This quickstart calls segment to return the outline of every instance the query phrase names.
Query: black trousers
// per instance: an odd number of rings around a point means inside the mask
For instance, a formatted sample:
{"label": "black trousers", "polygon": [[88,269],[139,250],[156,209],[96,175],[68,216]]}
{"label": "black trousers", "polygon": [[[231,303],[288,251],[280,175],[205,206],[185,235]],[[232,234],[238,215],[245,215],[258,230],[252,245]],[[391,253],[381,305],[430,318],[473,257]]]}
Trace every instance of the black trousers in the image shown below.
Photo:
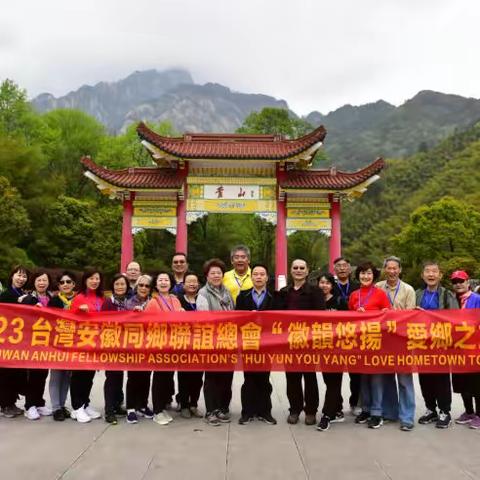
{"label": "black trousers", "polygon": [[341,393],[343,373],[331,372],[333,373],[321,373],[326,386],[325,398],[322,413],[331,419],[335,418],[336,413],[343,411],[343,399]]}
{"label": "black trousers", "polygon": [[120,407],[122,402],[123,396],[123,383],[124,371],[105,371],[106,378],[104,384],[104,391],[105,411],[105,415],[114,414],[116,409]]}
{"label": "black trousers", "polygon": [[178,381],[178,388],[177,401],[182,409],[184,408],[197,407],[198,405],[198,401],[203,383],[203,372],[179,371],[177,375]]}
{"label": "black trousers", "polygon": [[27,410],[33,406],[37,407],[41,407],[45,406],[45,401],[43,398],[45,388],[46,380],[48,376],[48,370],[42,369],[27,369],[27,376],[25,396],[25,409]]}
{"label": "black trousers", "polygon": [[[461,393],[462,399],[464,404],[465,412],[468,414],[474,414],[478,416],[480,416],[480,396],[472,396],[471,394],[465,393]],[[475,398],[475,408],[473,402],[473,401]]]}
{"label": "black trousers", "polygon": [[0,368],[0,406],[1,408],[14,406],[20,393],[25,393],[26,385],[27,371],[26,369],[10,368]]}
{"label": "black trousers", "polygon": [[204,396],[207,413],[211,413],[217,410],[229,411],[229,407],[232,396],[232,384],[234,372],[210,372],[205,372],[204,391]]}
{"label": "black trousers", "polygon": [[360,396],[361,374],[357,373],[349,373],[350,383],[350,390],[351,394],[349,398],[349,403],[350,407],[355,407],[359,405]]}
{"label": "black trousers", "polygon": [[148,406],[148,400],[150,389],[151,371],[128,371],[126,387],[126,404],[127,410],[131,409],[138,410],[142,409]]}
{"label": "black trousers", "polygon": [[72,373],[70,387],[71,404],[73,409],[76,410],[82,407],[88,407],[90,400],[90,395],[93,384],[93,379],[95,375],[95,371],[83,370],[74,370]]}
{"label": "black trousers", "polygon": [[249,417],[258,416],[263,416],[271,413],[272,405],[271,400],[272,386],[269,380],[270,376],[270,372],[244,372],[244,382],[241,388],[241,398],[242,410],[241,414]]}
{"label": "black trousers", "polygon": [[157,414],[164,410],[167,404],[171,402],[172,397],[170,387],[172,380],[173,382],[174,371],[156,371],[153,373],[152,388],[152,392],[153,412]]}
{"label": "black trousers", "polygon": [[423,396],[426,408],[432,411],[436,411],[437,407],[444,413],[449,413],[451,409],[452,395],[450,373],[439,373],[437,374],[419,374],[419,379],[422,395]]}
{"label": "black trousers", "polygon": [[[287,395],[290,405],[290,413],[299,414],[304,410],[306,414],[316,414],[319,406],[319,395],[317,379],[315,372],[286,372]],[[304,390],[302,387],[302,377],[304,381]]]}

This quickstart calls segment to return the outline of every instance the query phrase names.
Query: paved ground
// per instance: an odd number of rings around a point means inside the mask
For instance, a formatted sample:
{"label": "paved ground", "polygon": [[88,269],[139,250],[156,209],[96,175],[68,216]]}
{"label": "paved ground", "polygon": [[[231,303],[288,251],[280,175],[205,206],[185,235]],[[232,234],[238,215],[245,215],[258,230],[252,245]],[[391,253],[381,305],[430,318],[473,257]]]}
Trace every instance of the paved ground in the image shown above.
{"label": "paved ground", "polygon": [[[457,425],[443,431],[427,426],[417,425],[413,432],[400,432],[397,424],[386,425],[377,431],[353,423],[353,417],[348,415],[345,423],[333,425],[329,432],[319,432],[314,428],[299,424],[291,427],[285,423],[288,408],[285,392],[284,374],[272,374],[274,415],[280,421],[276,427],[257,422],[242,427],[237,422],[240,409],[239,394],[242,374],[236,374],[233,404],[234,421],[228,425],[209,427],[200,420],[186,420],[178,418],[167,427],[145,420],[136,425],[128,425],[122,421],[117,426],[109,426],[102,419],[83,425],[69,421],[58,423],[47,417],[33,423],[23,418],[10,419],[0,418],[0,480],[87,479],[143,480],[162,479],[242,479],[352,479],[356,480],[397,479],[480,479],[479,432]],[[92,404],[100,409],[103,405],[102,389],[103,375],[97,373]],[[461,400],[455,394],[454,415],[461,414]],[[422,413],[423,405],[417,388],[417,413]],[[321,396],[325,392],[321,382]]]}

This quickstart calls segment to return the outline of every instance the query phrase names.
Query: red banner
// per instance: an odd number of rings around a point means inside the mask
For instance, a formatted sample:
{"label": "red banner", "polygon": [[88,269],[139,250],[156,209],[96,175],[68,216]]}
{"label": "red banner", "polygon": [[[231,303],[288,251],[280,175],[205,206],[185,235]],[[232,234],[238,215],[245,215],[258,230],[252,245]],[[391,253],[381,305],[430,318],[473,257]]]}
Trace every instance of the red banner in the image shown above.
{"label": "red banner", "polygon": [[162,314],[139,312],[103,312],[96,314],[73,314],[64,310],[0,304],[0,367],[114,370],[183,370],[316,371],[385,372],[465,372],[480,371],[480,339],[479,326],[480,310],[461,310],[364,312],[302,311],[171,312]]}

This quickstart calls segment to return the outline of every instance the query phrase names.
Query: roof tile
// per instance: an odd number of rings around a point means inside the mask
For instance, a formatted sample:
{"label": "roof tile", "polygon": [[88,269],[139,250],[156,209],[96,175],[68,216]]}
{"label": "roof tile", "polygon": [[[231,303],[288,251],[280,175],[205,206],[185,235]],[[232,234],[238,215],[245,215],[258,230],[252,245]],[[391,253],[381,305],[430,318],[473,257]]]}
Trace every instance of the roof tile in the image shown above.
{"label": "roof tile", "polygon": [[154,145],[162,151],[179,158],[191,159],[195,158],[200,159],[261,159],[284,160],[299,154],[305,151],[316,144],[323,141],[326,135],[325,127],[321,126],[301,138],[289,140],[279,135],[212,134],[201,134],[187,133],[182,137],[164,137],[149,129],[144,123],[140,123],[136,129],[139,137]]}

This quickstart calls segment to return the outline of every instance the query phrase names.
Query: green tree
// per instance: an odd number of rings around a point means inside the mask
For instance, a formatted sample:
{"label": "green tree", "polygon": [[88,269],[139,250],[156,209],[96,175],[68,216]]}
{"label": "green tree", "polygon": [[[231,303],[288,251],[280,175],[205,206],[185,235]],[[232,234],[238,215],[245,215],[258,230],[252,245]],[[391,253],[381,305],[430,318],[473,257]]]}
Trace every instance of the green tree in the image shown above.
{"label": "green tree", "polygon": [[25,251],[17,247],[17,243],[25,236],[30,227],[30,221],[26,209],[22,206],[21,197],[16,189],[10,185],[8,179],[0,176],[0,230],[2,233],[2,240],[0,243],[0,277],[5,278],[13,263],[30,263],[27,255]]}
{"label": "green tree", "polygon": [[[137,124],[130,124],[125,133],[117,136],[105,136],[102,142],[98,155],[94,160],[99,164],[112,168],[120,168],[136,166],[150,166],[154,164],[151,157],[139,140],[136,130]],[[178,136],[170,121],[164,121],[157,124],[149,124],[149,127],[162,136]]]}
{"label": "green tree", "polygon": [[30,144],[34,143],[45,135],[45,127],[39,115],[35,113],[27,100],[27,94],[25,90],[21,89],[13,81],[6,79],[0,85],[0,136],[9,137]]}
{"label": "green tree", "polygon": [[422,206],[416,209],[410,217],[410,221],[394,239],[396,250],[408,265],[417,265],[428,259],[435,259],[441,261],[447,261],[453,258],[458,257],[480,260],[480,247],[478,240],[480,233],[480,213],[468,204],[450,197],[445,197],[433,203],[429,206]]}
{"label": "green tree", "polygon": [[250,134],[275,134],[284,136],[291,139],[300,137],[310,132],[313,128],[307,121],[294,117],[289,110],[279,108],[267,107],[258,112],[253,112],[246,117],[241,127],[237,129],[237,133]]}
{"label": "green tree", "polygon": [[43,144],[43,149],[48,159],[49,175],[63,177],[66,195],[78,196],[82,193],[87,183],[87,179],[83,176],[83,169],[80,161],[81,157],[87,155],[95,157],[99,151],[105,136],[105,129],[96,119],[78,110],[58,109],[47,113],[42,117],[49,129],[48,140]]}
{"label": "green tree", "polygon": [[120,253],[121,219],[121,209],[119,205],[112,205],[99,208],[97,203],[93,200],[81,200],[61,195],[58,200],[47,206],[43,220],[38,226],[30,248],[33,258],[37,264],[52,267],[62,267],[82,270],[87,265],[96,265],[110,274],[118,269]]}

